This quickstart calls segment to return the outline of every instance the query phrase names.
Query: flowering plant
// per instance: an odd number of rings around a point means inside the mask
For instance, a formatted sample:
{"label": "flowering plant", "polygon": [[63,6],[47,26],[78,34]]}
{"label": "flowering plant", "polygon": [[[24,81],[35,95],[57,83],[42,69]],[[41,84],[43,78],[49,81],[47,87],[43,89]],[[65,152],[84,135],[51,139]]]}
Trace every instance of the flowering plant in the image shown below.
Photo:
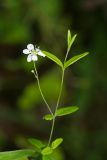
{"label": "flowering plant", "polygon": [[[79,108],[76,106],[71,106],[59,108],[59,104],[60,102],[63,84],[65,71],[67,68],[79,60],[89,54],[88,53],[88,52],[83,53],[75,56],[67,60],[70,49],[77,35],[74,35],[72,38],[70,30],[68,30],[67,38],[67,42],[68,46],[67,47],[67,51],[65,57],[64,62],[60,62],[62,61],[54,55],[48,52],[44,51],[41,50],[32,44],[28,44],[26,49],[23,50],[23,53],[27,55],[27,62],[33,62],[34,69],[32,71],[37,81],[38,86],[43,100],[50,114],[48,114],[44,115],[43,119],[47,121],[52,121],[52,125],[48,141],[47,143],[44,143],[40,140],[33,138],[28,139],[29,143],[33,146],[33,149],[27,149],[15,151],[5,152],[0,152],[0,160],[20,160],[24,158],[24,159],[35,160],[51,160],[55,159],[53,155],[54,150],[63,142],[63,138],[59,137],[54,140],[52,140],[53,133],[54,129],[55,123],[56,118],[59,117],[67,115],[77,111]],[[48,103],[42,91],[37,70],[35,61],[39,60],[38,59],[38,56],[46,57],[50,59],[56,63],[61,69],[62,72],[61,81],[59,93],[55,108],[54,109],[54,113],[51,108],[51,107]]]}

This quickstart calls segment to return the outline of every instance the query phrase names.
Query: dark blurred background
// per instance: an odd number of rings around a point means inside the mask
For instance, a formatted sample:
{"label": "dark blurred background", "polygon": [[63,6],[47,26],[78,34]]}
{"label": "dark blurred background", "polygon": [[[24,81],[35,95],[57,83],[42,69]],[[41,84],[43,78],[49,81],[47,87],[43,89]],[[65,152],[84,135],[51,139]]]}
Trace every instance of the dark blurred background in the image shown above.
{"label": "dark blurred background", "polygon": [[[57,160],[106,160],[107,154],[107,108],[106,110],[107,102],[107,76],[106,72],[107,68],[107,0],[66,0],[5,0],[1,0],[0,3],[0,151],[14,150],[28,147],[26,140],[29,137],[34,137],[45,141],[48,139],[51,125],[51,123],[43,120],[42,118],[44,114],[48,113],[39,93],[36,81],[31,73],[33,67],[32,63],[27,63],[26,58],[22,51],[26,46],[29,43],[37,44],[42,49],[53,53],[63,60],[66,52],[67,44],[66,40],[67,34],[67,30],[70,29],[73,34],[78,33],[77,39],[70,52],[70,57],[77,54],[82,53],[85,51],[89,51],[91,55],[89,55],[71,67],[66,72],[62,98],[60,106],[76,105],[80,108],[78,112],[67,117],[57,119],[53,138],[58,137],[63,137],[64,141],[62,146],[56,153]],[[40,58],[37,64],[37,66],[43,91],[48,101],[52,107],[55,105],[58,93],[61,73],[58,67],[54,63],[47,59]]]}

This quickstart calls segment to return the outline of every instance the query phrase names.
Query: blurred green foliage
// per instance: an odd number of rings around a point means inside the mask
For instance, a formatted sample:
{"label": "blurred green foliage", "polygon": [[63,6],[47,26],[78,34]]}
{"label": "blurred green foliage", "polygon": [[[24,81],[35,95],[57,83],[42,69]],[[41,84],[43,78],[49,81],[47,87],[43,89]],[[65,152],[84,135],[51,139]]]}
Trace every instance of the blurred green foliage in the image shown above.
{"label": "blurred green foliage", "polygon": [[[0,151],[17,149],[19,148],[28,147],[24,139],[31,137],[41,138],[46,141],[49,135],[50,129],[50,123],[46,122],[42,119],[43,115],[47,112],[38,91],[36,82],[31,72],[33,65],[26,62],[26,57],[22,54],[22,49],[24,49],[28,43],[33,43],[41,46],[42,49],[53,53],[63,59],[67,48],[66,35],[68,28],[72,29],[72,33],[78,33],[77,40],[72,49],[72,55],[86,51],[90,51],[90,55],[81,61],[75,64],[66,73],[62,100],[61,105],[62,106],[71,104],[79,106],[79,112],[71,116],[62,118],[57,121],[55,130],[54,137],[59,136],[64,138],[63,148],[57,154],[57,159],[90,160],[106,160],[107,140],[106,141],[107,129],[107,108],[106,110],[107,102],[106,98],[107,92],[107,76],[106,72],[107,68],[107,23],[107,2],[102,0],[97,1],[85,0],[72,1],[50,0],[45,1],[41,0],[0,0],[0,46],[1,50],[0,65],[1,70],[0,77]],[[53,63],[46,59],[47,60],[37,62],[37,65],[39,72],[41,84],[45,95],[52,107],[55,105],[59,85],[60,75],[59,68],[53,67]]]}
{"label": "blurred green foliage", "polygon": [[[44,77],[41,77],[41,85],[43,92],[44,93],[47,100],[50,104],[54,104],[54,106],[58,96],[58,94],[60,87],[60,81],[59,76],[57,71],[59,71],[56,68],[55,69],[51,69],[51,73],[49,70],[49,73],[45,73]],[[34,107],[38,104],[41,104],[42,100],[38,87],[37,83],[35,86],[35,82],[30,85],[27,85],[29,86],[25,88],[24,93],[20,96],[18,101],[19,107],[27,109],[28,108]],[[66,91],[67,93],[65,86],[63,86],[63,92],[64,90],[63,99],[65,95],[66,93],[67,95]],[[53,87],[54,84],[54,89]],[[52,84],[53,82],[53,86]]]}

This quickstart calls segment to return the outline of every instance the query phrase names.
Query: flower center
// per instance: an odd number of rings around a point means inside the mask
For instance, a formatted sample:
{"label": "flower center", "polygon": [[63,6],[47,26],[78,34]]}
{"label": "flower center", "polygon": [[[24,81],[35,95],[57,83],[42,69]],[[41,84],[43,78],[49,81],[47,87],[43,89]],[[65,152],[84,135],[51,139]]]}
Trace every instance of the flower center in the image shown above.
{"label": "flower center", "polygon": [[31,53],[35,55],[37,55],[37,52],[34,50],[32,50]]}

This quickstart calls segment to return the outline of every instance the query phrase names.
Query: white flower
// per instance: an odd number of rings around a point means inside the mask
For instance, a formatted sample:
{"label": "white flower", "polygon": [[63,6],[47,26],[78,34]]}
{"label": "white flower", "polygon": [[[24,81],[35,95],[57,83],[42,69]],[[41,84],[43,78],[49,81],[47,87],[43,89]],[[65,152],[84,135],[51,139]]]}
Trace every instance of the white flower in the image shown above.
{"label": "white flower", "polygon": [[34,45],[32,44],[28,44],[27,47],[27,49],[24,49],[23,52],[24,54],[28,54],[27,61],[29,62],[33,61],[37,61],[38,59],[37,55],[44,57],[45,57],[45,54],[38,48],[34,47]]}

